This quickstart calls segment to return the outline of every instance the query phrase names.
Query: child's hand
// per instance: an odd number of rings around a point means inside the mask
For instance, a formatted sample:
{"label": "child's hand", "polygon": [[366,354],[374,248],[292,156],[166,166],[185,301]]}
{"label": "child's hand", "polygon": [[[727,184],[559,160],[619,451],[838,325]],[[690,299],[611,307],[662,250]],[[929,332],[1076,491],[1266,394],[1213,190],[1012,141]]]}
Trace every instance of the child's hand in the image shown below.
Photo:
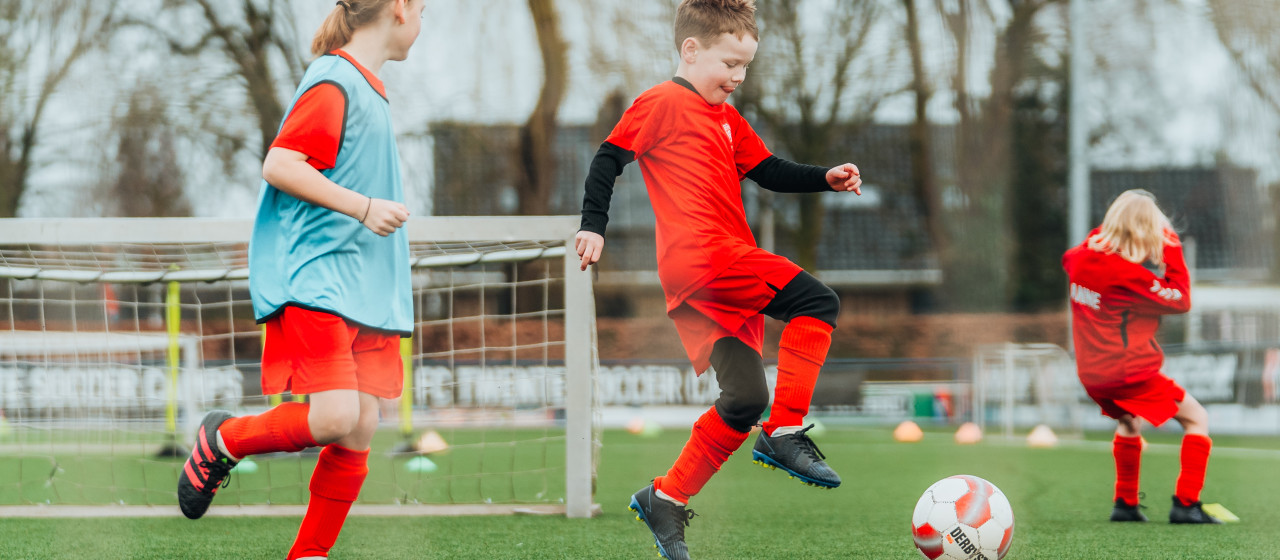
{"label": "child's hand", "polygon": [[826,180],[833,190],[838,191],[853,192],[859,195],[861,194],[860,187],[862,183],[859,170],[854,164],[847,163],[831,168],[826,174]]}
{"label": "child's hand", "polygon": [[1171,229],[1163,229],[1164,245],[1176,247],[1181,245],[1179,237],[1176,232]]}
{"label": "child's hand", "polygon": [[369,198],[368,210],[361,223],[376,234],[384,237],[389,235],[402,226],[408,220],[410,213],[405,205],[391,200]]}
{"label": "child's hand", "polygon": [[589,265],[594,264],[599,261],[604,245],[604,238],[599,234],[583,230],[578,232],[575,237],[575,246],[577,253],[581,258],[581,263],[580,270],[585,271]]}

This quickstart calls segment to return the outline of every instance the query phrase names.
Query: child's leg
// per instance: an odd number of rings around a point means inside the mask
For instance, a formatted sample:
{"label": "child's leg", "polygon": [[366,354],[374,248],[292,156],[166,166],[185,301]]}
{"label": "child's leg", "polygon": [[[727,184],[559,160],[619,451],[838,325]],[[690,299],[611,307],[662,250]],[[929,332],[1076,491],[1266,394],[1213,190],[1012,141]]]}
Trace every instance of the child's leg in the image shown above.
{"label": "child's leg", "polygon": [[1140,420],[1131,415],[1126,415],[1118,420],[1116,433],[1113,442],[1113,452],[1116,468],[1115,499],[1123,501],[1126,505],[1137,506],[1139,499],[1139,487],[1141,452]]}
{"label": "child's leg", "polygon": [[370,444],[378,423],[379,414],[377,397],[366,393],[358,393],[359,411],[358,420],[348,434],[327,445],[321,452],[310,483],[311,495],[307,511],[294,544],[287,558],[292,559],[313,556],[326,556],[336,541],[352,504],[357,498],[368,471],[367,462]]}
{"label": "child's leg", "polygon": [[1190,505],[1199,501],[1204,482],[1208,459],[1212,448],[1212,442],[1208,435],[1208,415],[1203,406],[1188,393],[1181,402],[1178,412],[1174,417],[1183,427],[1185,432],[1181,448],[1181,469],[1176,484],[1175,497],[1185,505]]}
{"label": "child's leg", "polygon": [[779,292],[777,296],[762,312],[767,315],[788,322],[783,332],[779,347],[777,385],[769,419],[764,425],[765,433],[772,435],[778,427],[799,427],[808,411],[818,374],[826,358],[831,342],[831,333],[839,313],[839,299],[833,291],[807,273],[801,272]]}
{"label": "child's leg", "polygon": [[691,436],[674,464],[666,475],[654,479],[655,488],[667,497],[686,504],[691,496],[696,495],[733,452],[741,446],[768,404],[768,389],[765,381],[762,357],[751,348],[736,338],[722,338],[715,343],[711,358],[722,393],[713,407],[705,412],[695,423]]}
{"label": "child's leg", "polygon": [[229,418],[218,428],[218,442],[221,449],[235,460],[251,455],[273,452],[292,452],[318,445],[325,445],[336,441],[351,432],[360,415],[360,402],[356,390],[334,390],[317,392],[309,396],[310,404],[291,402],[283,403],[259,415]]}

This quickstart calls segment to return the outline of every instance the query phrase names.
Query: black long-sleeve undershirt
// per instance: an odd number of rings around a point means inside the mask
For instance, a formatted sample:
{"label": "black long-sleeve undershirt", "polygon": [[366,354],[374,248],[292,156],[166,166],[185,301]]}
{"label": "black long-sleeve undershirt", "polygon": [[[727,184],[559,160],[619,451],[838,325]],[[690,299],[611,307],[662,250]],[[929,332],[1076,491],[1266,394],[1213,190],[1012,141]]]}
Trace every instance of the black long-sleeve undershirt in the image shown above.
{"label": "black long-sleeve undershirt", "polygon": [[634,160],[634,152],[626,150],[608,142],[604,142],[591,162],[585,184],[580,230],[593,232],[603,236],[608,222],[608,214],[616,178],[621,175],[626,165]]}
{"label": "black long-sleeve undershirt", "polygon": [[754,181],[767,190],[784,193],[810,193],[823,192],[831,189],[826,179],[827,168],[793,162],[771,155],[746,173],[746,177]]}
{"label": "black long-sleeve undershirt", "polygon": [[[604,141],[591,162],[585,184],[580,230],[604,235],[608,221],[608,214],[616,179],[623,171],[626,165],[634,161],[634,153]],[[823,192],[831,188],[826,180],[826,168],[793,162],[771,155],[745,174],[766,190],[785,193],[808,193]]]}

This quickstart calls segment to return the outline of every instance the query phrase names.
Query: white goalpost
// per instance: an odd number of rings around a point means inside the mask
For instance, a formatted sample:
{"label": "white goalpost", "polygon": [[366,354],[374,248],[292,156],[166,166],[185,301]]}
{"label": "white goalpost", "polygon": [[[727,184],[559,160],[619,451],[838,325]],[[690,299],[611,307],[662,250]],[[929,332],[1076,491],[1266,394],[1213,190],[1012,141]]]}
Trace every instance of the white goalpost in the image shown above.
{"label": "white goalpost", "polygon": [[1046,425],[1059,435],[1082,437],[1086,395],[1077,378],[1073,359],[1063,348],[1051,343],[1036,343],[1018,344],[1008,343],[983,346],[977,349],[973,358],[972,405],[973,419],[985,433],[999,433],[1006,437],[1029,430],[1038,425]]}
{"label": "white goalpost", "polygon": [[[257,413],[293,395],[263,396],[258,371],[264,332],[254,319],[248,292],[247,244],[253,223],[245,220],[195,219],[0,219],[0,516],[176,516],[176,480],[196,426],[206,411],[221,407],[237,415]],[[414,336],[401,342],[406,387],[399,401],[383,401],[382,424],[370,457],[370,475],[352,514],[403,515],[452,515],[538,513],[588,518],[598,512],[593,493],[600,441],[593,286],[571,249],[578,222],[575,216],[542,217],[431,217],[408,222],[415,314]],[[314,455],[305,452],[252,458],[233,470],[230,486],[220,490],[209,515],[302,515]]]}

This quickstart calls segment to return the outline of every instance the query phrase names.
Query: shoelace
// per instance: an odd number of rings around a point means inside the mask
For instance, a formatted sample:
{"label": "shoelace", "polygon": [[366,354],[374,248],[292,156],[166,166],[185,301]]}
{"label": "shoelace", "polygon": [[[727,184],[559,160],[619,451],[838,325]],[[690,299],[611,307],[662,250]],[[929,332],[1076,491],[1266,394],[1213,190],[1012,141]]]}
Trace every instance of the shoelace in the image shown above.
{"label": "shoelace", "polygon": [[198,466],[203,469],[207,470],[209,474],[208,480],[212,480],[216,481],[212,489],[206,484],[205,488],[211,493],[216,491],[217,488],[224,488],[228,486],[230,482],[229,473],[234,467],[221,461],[202,461]]}
{"label": "shoelace", "polygon": [[683,521],[685,527],[690,526],[690,522],[694,517],[699,516],[694,511],[690,509],[686,509],[686,517]]}
{"label": "shoelace", "polygon": [[819,460],[817,459],[825,460],[825,456],[818,448],[815,442],[805,433],[816,426],[811,424],[792,435],[799,437],[799,438],[805,445],[801,447],[812,459]]}

